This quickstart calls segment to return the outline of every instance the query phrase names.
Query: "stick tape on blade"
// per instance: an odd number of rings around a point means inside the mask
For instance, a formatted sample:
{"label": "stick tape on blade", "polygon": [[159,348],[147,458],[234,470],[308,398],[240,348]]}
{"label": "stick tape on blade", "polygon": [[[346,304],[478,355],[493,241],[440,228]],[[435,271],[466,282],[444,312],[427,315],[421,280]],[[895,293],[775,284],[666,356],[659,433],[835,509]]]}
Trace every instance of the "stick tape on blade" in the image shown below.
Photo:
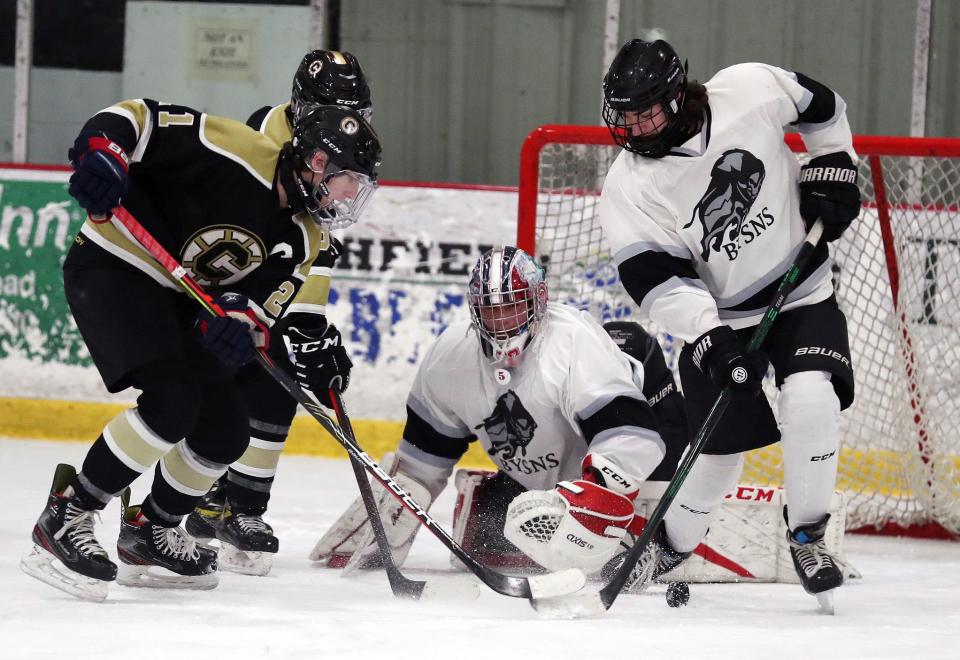
{"label": "stick tape on blade", "polygon": [[582,588],[586,582],[586,575],[579,569],[572,568],[542,575],[528,577],[531,598],[536,599],[549,598],[572,593]]}

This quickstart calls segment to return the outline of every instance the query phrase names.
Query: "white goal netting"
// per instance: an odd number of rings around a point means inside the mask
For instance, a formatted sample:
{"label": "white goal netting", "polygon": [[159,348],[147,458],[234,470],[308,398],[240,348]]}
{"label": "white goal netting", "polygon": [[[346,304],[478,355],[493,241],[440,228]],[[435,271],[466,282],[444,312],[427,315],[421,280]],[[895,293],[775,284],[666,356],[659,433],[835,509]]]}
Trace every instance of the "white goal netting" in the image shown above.
{"label": "white goal netting", "polygon": [[[856,402],[842,416],[843,441],[837,486],[848,496],[847,528],[920,529],[921,533],[960,535],[960,140],[857,137],[855,147],[858,153],[864,206],[861,216],[841,239],[831,245],[838,299],[848,321],[856,383]],[[552,298],[590,310],[600,321],[638,318],[635,306],[621,286],[596,216],[603,177],[619,150],[602,127],[565,127],[541,127],[527,139],[521,161],[519,245],[535,254],[547,268]],[[783,476],[779,444],[749,453],[742,483],[781,485]],[[661,330],[657,333],[671,366],[675,366],[680,343]],[[803,147],[793,135],[787,140],[796,151]],[[767,384],[767,395],[775,399],[776,389]]]}

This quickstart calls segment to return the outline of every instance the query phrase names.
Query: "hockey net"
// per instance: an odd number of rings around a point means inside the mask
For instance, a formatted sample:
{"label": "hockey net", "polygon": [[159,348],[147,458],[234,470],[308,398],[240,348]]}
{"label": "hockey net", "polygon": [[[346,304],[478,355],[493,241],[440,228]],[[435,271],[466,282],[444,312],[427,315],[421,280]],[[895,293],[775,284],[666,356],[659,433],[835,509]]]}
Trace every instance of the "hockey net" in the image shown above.
{"label": "hockey net", "polygon": [[[847,316],[856,382],[856,401],[842,416],[843,437],[837,487],[847,495],[847,529],[941,537],[960,536],[960,139],[856,137],[853,145],[860,156],[860,177],[864,208],[859,219],[831,246],[839,304]],[[597,215],[600,190],[608,168],[619,152],[605,127],[545,126],[531,132],[522,149],[520,175],[518,245],[538,257],[547,268],[551,297],[588,310],[599,320],[639,319],[634,303],[620,285],[617,269],[603,239]],[[782,486],[783,474],[779,444],[749,453],[741,482],[767,486]],[[683,343],[646,322],[647,330],[656,332],[672,368]],[[788,135],[787,142],[794,151],[804,151],[798,135]],[[776,412],[776,390],[769,381],[765,387]]]}

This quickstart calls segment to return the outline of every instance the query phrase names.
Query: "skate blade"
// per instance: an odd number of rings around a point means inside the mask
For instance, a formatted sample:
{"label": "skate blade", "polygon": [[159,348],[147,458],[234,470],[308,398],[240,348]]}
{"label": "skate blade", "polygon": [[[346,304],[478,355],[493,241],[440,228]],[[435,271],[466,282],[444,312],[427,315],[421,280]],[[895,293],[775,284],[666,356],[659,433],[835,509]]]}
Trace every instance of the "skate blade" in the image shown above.
{"label": "skate blade", "polygon": [[818,602],[820,614],[835,615],[834,600],[834,590],[832,589],[815,594]]}
{"label": "skate blade", "polygon": [[178,589],[211,590],[218,585],[220,579],[216,571],[205,575],[190,576],[180,575],[158,566],[133,565],[121,563],[118,569],[117,582],[123,586],[139,588]]}
{"label": "skate blade", "polygon": [[[52,554],[38,545],[34,545],[32,551],[27,555],[21,558],[20,566],[24,573],[61,591],[86,601],[95,602],[102,602],[106,599],[108,591],[108,582],[84,576],[67,568]],[[63,566],[62,571],[58,566]]]}
{"label": "skate blade", "polygon": [[253,551],[244,551],[224,542],[219,550],[218,555],[218,568],[229,572],[254,576],[265,576],[271,571],[274,554],[265,552]]}

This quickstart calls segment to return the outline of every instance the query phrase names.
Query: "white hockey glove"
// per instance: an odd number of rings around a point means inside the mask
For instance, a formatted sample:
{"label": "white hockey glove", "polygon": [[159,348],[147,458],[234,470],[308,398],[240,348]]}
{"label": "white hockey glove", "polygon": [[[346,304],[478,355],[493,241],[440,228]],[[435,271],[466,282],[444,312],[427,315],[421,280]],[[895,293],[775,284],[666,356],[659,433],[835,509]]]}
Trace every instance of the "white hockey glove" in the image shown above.
{"label": "white hockey glove", "polygon": [[[378,567],[377,557],[378,549],[361,497],[357,498],[319,540],[309,555],[309,560],[323,562],[330,568],[362,569]],[[416,517],[412,514],[391,494],[378,483],[373,483],[372,488],[383,525],[395,562],[399,567],[405,561],[420,525]],[[396,482],[427,511],[434,498],[428,486],[397,469],[397,460],[395,454],[387,454],[382,463],[391,465],[390,472]]]}
{"label": "white hockey glove", "polygon": [[576,567],[588,574],[597,571],[612,557],[634,516],[633,503],[625,496],[589,481],[578,480],[573,482],[560,482],[555,489],[547,491],[529,491],[516,497],[509,506],[504,529],[505,537],[544,568],[553,571]]}
{"label": "white hockey glove", "polygon": [[535,561],[551,571],[574,567],[589,573],[599,570],[621,547],[621,542],[634,521],[634,504],[641,481],[601,454],[589,452],[582,461],[582,480],[572,482],[578,492],[571,492],[568,482],[561,482],[554,491],[529,491],[515,498],[508,509],[504,531],[505,537]]}
{"label": "white hockey glove", "polygon": [[637,498],[642,480],[628,473],[613,461],[598,453],[588,453],[581,462],[582,478],[615,491],[633,501]]}

